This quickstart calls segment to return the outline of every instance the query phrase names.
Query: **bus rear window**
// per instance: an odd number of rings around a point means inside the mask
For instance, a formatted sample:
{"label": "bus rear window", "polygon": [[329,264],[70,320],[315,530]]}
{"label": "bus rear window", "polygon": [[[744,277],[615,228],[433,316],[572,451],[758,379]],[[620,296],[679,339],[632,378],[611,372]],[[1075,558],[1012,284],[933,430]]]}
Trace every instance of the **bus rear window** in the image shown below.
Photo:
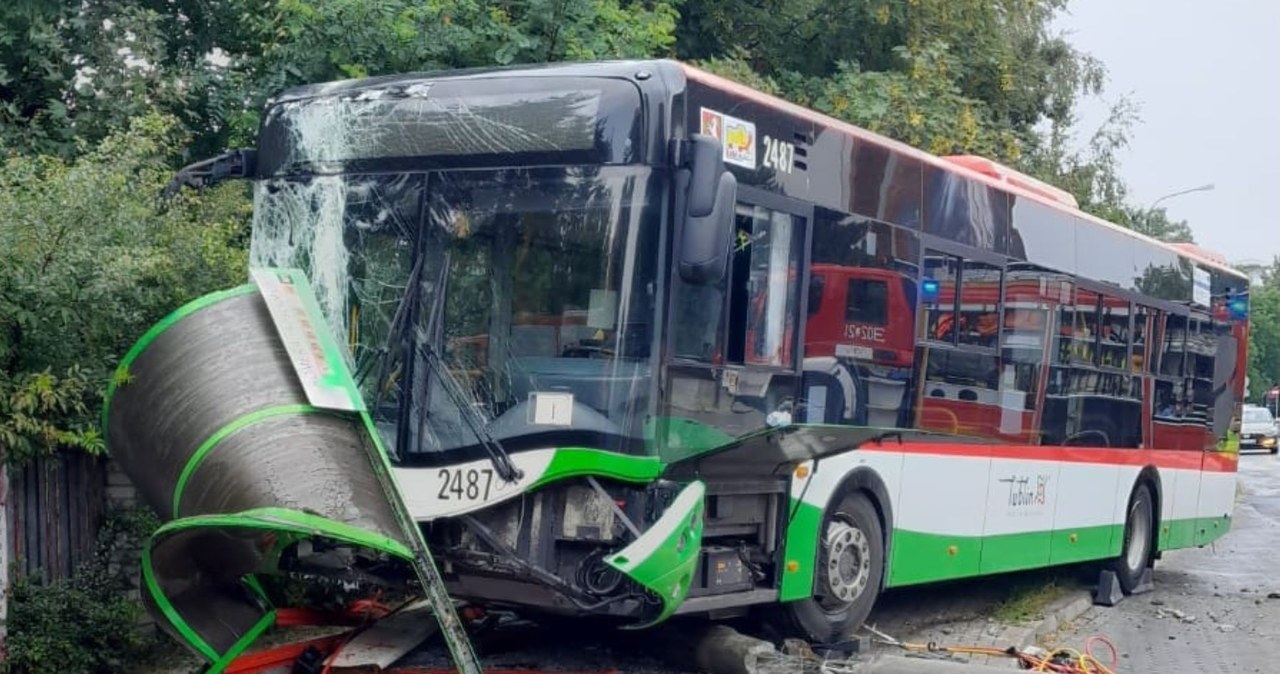
{"label": "bus rear window", "polygon": [[859,279],[850,279],[848,286],[846,313],[846,322],[853,323],[883,325],[887,324],[888,308],[888,285],[886,281]]}

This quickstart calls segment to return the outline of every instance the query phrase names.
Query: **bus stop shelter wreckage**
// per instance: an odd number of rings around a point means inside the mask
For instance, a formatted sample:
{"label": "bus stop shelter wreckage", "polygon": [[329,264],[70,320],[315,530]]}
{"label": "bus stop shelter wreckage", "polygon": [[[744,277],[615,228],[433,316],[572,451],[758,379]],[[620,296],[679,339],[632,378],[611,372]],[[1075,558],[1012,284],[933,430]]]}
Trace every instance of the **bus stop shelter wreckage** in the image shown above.
{"label": "bus stop shelter wreckage", "polygon": [[408,514],[392,478],[387,456],[350,372],[323,323],[318,304],[304,275],[298,270],[254,270],[251,283],[197,299],[160,321],[133,346],[121,363],[106,396],[102,419],[109,449],[164,523],[143,548],[144,604],[159,626],[208,662],[208,674],[224,672],[281,617],[264,592],[258,577],[290,569],[340,579],[391,576],[418,581],[460,673],[479,674],[480,665],[420,532]]}

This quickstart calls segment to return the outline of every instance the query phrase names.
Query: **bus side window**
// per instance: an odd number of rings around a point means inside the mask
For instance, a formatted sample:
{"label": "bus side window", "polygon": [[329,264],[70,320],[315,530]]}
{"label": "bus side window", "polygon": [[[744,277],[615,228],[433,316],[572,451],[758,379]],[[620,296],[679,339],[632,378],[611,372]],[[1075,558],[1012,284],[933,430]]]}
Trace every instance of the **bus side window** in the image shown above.
{"label": "bus side window", "polygon": [[1148,350],[1151,341],[1149,334],[1153,328],[1151,321],[1153,312],[1149,308],[1139,305],[1134,305],[1132,349],[1130,360],[1130,370],[1136,374],[1143,374],[1151,372],[1153,361],[1157,356],[1154,352]]}
{"label": "bus side window", "polygon": [[731,271],[730,318],[727,356],[730,363],[788,368],[793,366],[799,282],[797,271],[798,250],[803,231],[802,219],[788,213],[739,204],[737,219],[738,230]]}
{"label": "bus side window", "polygon": [[673,339],[673,358],[708,363],[716,362],[721,349],[722,319],[724,304],[724,282],[712,285],[695,285],[686,283],[676,275],[673,297],[675,313],[672,323]]}
{"label": "bus side window", "polygon": [[805,329],[803,395],[807,405],[806,420],[812,423],[835,423],[889,428],[910,426],[914,392],[912,376],[914,366],[919,242],[915,232],[870,219],[819,208],[815,212],[811,250],[810,305]]}
{"label": "bus side window", "polygon": [[1194,419],[1208,428],[1212,428],[1215,403],[1214,385],[1217,351],[1217,339],[1212,319],[1208,315],[1197,312],[1192,315],[1188,331],[1187,368],[1191,384]]}
{"label": "bus side window", "polygon": [[924,310],[924,319],[921,323],[921,339],[956,344],[957,298],[959,279],[960,260],[956,257],[928,249],[924,257],[924,281],[922,306]]}
{"label": "bus side window", "polygon": [[1001,435],[1005,438],[1034,445],[1041,444],[1044,433],[1036,427],[1036,411],[1039,407],[1040,384],[1045,367],[1044,354],[1053,316],[1048,307],[1041,280],[1052,272],[1032,267],[1015,268],[1012,264],[1006,273],[1004,295],[1004,320],[1001,349]]}
{"label": "bus side window", "polygon": [[964,260],[962,266],[958,340],[961,345],[996,348],[999,331],[1002,280],[1003,270],[999,267],[971,260]]}
{"label": "bus side window", "polygon": [[1186,365],[1186,351],[1188,347],[1188,316],[1176,313],[1156,312],[1156,324],[1161,326],[1158,369],[1154,370],[1151,447],[1155,449],[1200,449],[1203,445],[1203,422],[1196,422],[1193,412],[1193,391],[1188,385]]}

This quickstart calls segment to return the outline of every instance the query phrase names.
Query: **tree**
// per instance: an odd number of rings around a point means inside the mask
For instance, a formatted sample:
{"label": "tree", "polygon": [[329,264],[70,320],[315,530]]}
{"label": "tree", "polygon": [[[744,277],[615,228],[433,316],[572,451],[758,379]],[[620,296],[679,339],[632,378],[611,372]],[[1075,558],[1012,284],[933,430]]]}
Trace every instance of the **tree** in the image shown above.
{"label": "tree", "polygon": [[537,0],[491,3],[455,0],[424,3],[417,0],[229,0],[211,3],[206,0],[19,0],[0,9],[0,139],[10,151],[71,156],[81,149],[76,140],[95,142],[151,109],[179,118],[192,135],[193,155],[206,156],[226,146],[248,142],[256,132],[259,110],[268,97],[293,84],[417,70],[543,62],[552,60],[639,57],[671,53],[679,0]]}
{"label": "tree", "polygon": [[1263,403],[1261,396],[1268,390],[1280,383],[1280,256],[1275,256],[1269,266],[1257,270],[1259,281],[1250,290],[1249,387],[1250,400]]}
{"label": "tree", "polygon": [[1162,208],[1156,209],[1133,209],[1128,212],[1128,223],[1131,228],[1161,241],[1172,243],[1194,243],[1195,239],[1187,220],[1172,221],[1168,216],[1166,209]]}
{"label": "tree", "polygon": [[163,315],[195,296],[244,281],[248,205],[243,186],[230,186],[163,205],[155,198],[169,178],[168,162],[185,141],[173,119],[152,115],[137,119],[128,131],[113,135],[72,162],[51,156],[11,157],[0,168],[0,282],[0,448],[9,464],[70,447],[98,453],[104,445],[97,429],[97,410],[110,372],[132,342]]}
{"label": "tree", "polygon": [[1012,162],[1039,145],[1038,124],[1068,127],[1077,96],[1101,89],[1102,66],[1050,32],[1050,19],[1065,6],[1065,0],[914,0],[906,3],[883,0],[709,0],[688,6],[679,25],[677,50],[681,57],[701,60],[714,70],[733,76],[749,72],[769,84],[777,94],[937,153],[979,152]]}

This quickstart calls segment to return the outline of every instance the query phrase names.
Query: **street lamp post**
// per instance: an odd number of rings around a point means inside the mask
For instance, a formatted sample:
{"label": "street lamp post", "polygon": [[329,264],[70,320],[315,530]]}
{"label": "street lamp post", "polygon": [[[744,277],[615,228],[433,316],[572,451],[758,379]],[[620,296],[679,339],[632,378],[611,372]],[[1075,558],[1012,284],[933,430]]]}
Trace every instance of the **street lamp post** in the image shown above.
{"label": "street lamp post", "polygon": [[1163,196],[1154,201],[1148,209],[1148,211],[1153,211],[1158,204],[1163,201],[1178,196],[1195,192],[1208,191],[1212,191],[1216,186],[1212,183],[1202,185],[1177,191]]}

